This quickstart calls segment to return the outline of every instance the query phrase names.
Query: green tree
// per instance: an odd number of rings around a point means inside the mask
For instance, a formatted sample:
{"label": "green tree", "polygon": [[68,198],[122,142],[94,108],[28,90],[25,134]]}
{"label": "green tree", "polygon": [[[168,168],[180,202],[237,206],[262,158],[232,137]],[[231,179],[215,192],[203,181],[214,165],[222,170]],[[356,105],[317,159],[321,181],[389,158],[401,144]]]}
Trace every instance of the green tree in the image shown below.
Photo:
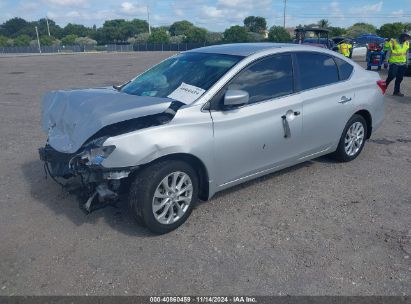
{"label": "green tree", "polygon": [[256,16],[249,16],[244,19],[244,26],[247,31],[258,33],[263,33],[267,28],[267,23],[265,18]]}
{"label": "green tree", "polygon": [[7,42],[8,38],[2,35],[0,35],[0,47],[5,47],[7,46]]}
{"label": "green tree", "polygon": [[97,45],[97,41],[92,39],[88,37],[80,37],[75,39],[75,44],[83,46]]}
{"label": "green tree", "polygon": [[268,37],[269,41],[276,42],[288,42],[292,41],[292,39],[288,31],[286,31],[283,27],[279,26],[274,26],[270,28],[270,29]]}
{"label": "green tree", "polygon": [[171,36],[170,39],[170,43],[175,44],[179,44],[184,42],[186,38],[184,35],[179,35],[177,36]]}
{"label": "green tree", "polygon": [[93,31],[89,28],[84,26],[84,25],[68,23],[62,30],[62,36],[75,35],[78,37],[84,37],[90,35],[92,32]]}
{"label": "green tree", "polygon": [[224,41],[227,42],[237,43],[240,42],[248,42],[248,35],[246,30],[244,27],[236,25],[237,26],[232,26],[224,31],[223,35],[224,37]]}
{"label": "green tree", "polygon": [[251,42],[261,42],[265,40],[265,38],[263,34],[259,33],[251,32],[246,33],[248,34],[248,41]]}
{"label": "green tree", "polygon": [[79,37],[78,36],[74,34],[70,34],[66,36],[61,40],[62,45],[63,44],[64,45],[73,45],[75,44],[75,40]]}
{"label": "green tree", "polygon": [[150,43],[169,43],[170,39],[170,37],[167,33],[166,31],[162,30],[155,30],[157,31],[153,31],[149,38],[147,42]]}
{"label": "green tree", "polygon": [[47,35],[44,35],[40,37],[40,42],[41,46],[52,46],[54,42],[54,38]]}
{"label": "green tree", "polygon": [[123,41],[129,38],[145,32],[148,32],[148,23],[145,21],[137,19],[135,19],[131,21],[127,21],[120,23],[119,28],[120,26],[120,32],[121,38]]}
{"label": "green tree", "polygon": [[186,35],[189,30],[194,26],[191,22],[184,20],[180,21],[178,21],[173,23],[169,28],[169,32],[171,36]]}
{"label": "green tree", "polygon": [[[48,19],[49,28],[50,30],[50,34],[54,37],[62,38],[63,33],[63,29],[55,23],[56,22],[51,19]],[[44,35],[48,35],[47,21],[45,18],[41,18],[43,19],[39,19],[37,22],[33,22],[36,24],[33,26],[37,26],[38,28],[39,34],[40,36]]]}
{"label": "green tree", "polygon": [[7,37],[17,37],[23,29],[30,25],[27,21],[21,18],[16,17],[16,18],[9,19],[9,20],[3,23],[0,27],[0,34],[1,34]]}
{"label": "green tree", "polygon": [[330,32],[329,31],[329,36],[331,37],[335,37],[342,36],[346,34],[346,30],[344,28],[338,27],[330,27],[328,28]]}
{"label": "green tree", "polygon": [[192,27],[186,32],[185,42],[198,43],[203,43],[207,40],[206,39],[207,30],[197,27]]}
{"label": "green tree", "polygon": [[35,40],[31,40],[30,43],[30,47],[37,48],[38,48],[38,43],[37,39],[33,39]]}
{"label": "green tree", "polygon": [[207,32],[206,37],[206,42],[209,44],[215,44],[220,43],[223,39],[223,33],[215,32]]}
{"label": "green tree", "polygon": [[376,28],[374,25],[365,23],[356,23],[347,29],[347,36],[351,38],[354,38],[364,34],[376,34]]}
{"label": "green tree", "polygon": [[14,39],[14,45],[17,46],[29,46],[31,39],[28,35],[20,35]]}
{"label": "green tree", "polygon": [[318,21],[318,26],[321,28],[329,28],[330,24],[328,20],[324,19],[320,19],[322,20]]}
{"label": "green tree", "polygon": [[131,21],[128,22],[133,26],[134,30],[133,31],[133,35],[137,35],[143,33],[148,33],[149,29],[148,22],[144,20],[138,19],[134,19]]}
{"label": "green tree", "polygon": [[120,33],[121,24],[120,22],[116,23],[113,22],[117,21],[119,20],[108,20],[110,21],[105,21],[102,28],[102,32],[104,39],[107,43],[116,43],[122,41],[123,37],[121,31]]}
{"label": "green tree", "polygon": [[404,24],[400,22],[395,22],[397,23],[390,23],[382,25],[378,31],[377,32],[381,37],[390,38],[397,38],[406,28],[406,24]]}
{"label": "green tree", "polygon": [[135,36],[135,43],[147,43],[148,40],[150,36],[151,35],[147,32],[148,33],[141,33]]}

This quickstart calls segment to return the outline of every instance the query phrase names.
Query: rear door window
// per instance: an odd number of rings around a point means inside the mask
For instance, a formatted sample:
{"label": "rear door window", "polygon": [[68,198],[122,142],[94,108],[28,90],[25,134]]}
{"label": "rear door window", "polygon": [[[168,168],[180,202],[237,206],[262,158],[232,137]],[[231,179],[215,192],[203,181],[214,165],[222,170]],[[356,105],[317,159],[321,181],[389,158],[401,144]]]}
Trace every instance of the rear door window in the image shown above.
{"label": "rear door window", "polygon": [[350,77],[353,71],[353,66],[344,60],[343,60],[339,58],[335,57],[335,61],[337,64],[339,72],[340,79],[341,81],[348,80]]}
{"label": "rear door window", "polygon": [[318,53],[302,52],[296,52],[296,66],[298,73],[298,78],[299,90],[306,90],[318,87],[335,83],[339,81],[339,74],[337,66],[333,58],[327,55]]}

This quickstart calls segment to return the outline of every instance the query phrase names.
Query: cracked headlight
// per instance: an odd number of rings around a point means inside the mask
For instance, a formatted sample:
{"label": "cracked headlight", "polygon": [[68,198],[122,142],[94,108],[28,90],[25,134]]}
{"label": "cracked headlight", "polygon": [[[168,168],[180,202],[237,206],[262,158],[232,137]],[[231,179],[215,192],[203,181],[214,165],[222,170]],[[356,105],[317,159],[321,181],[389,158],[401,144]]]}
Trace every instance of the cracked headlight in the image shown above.
{"label": "cracked headlight", "polygon": [[81,159],[86,161],[86,165],[101,165],[102,162],[113,152],[116,147],[117,146],[112,145],[106,146],[102,146],[102,145],[107,138],[100,138],[90,143],[81,154]]}

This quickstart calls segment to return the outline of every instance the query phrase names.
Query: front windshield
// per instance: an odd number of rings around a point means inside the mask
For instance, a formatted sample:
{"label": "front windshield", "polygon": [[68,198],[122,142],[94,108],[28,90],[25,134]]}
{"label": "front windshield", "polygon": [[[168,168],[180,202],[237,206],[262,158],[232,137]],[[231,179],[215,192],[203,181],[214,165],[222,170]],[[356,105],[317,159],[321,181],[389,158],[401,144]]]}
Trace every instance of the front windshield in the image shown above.
{"label": "front windshield", "polygon": [[121,91],[125,93],[140,96],[167,97],[183,85],[188,85],[206,91],[233,66],[243,58],[239,56],[205,53],[189,52],[176,55],[162,62],[156,66],[137,77],[123,87]]}

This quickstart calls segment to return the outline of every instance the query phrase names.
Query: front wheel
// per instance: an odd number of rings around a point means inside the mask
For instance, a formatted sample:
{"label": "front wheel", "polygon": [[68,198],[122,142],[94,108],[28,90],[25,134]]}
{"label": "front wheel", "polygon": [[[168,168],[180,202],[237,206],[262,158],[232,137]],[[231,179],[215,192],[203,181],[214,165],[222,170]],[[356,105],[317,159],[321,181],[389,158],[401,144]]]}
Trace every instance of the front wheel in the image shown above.
{"label": "front wheel", "polygon": [[197,201],[199,184],[197,175],[193,168],[185,162],[176,160],[166,160],[154,164],[143,169],[131,185],[129,199],[129,204],[139,223],[145,225],[151,231],[155,233],[161,234],[169,232],[175,229],[184,223],[190,215],[194,205]]}
{"label": "front wheel", "polygon": [[361,115],[355,114],[348,122],[346,126],[340,139],[339,144],[334,156],[338,161],[346,162],[354,160],[361,152],[364,146],[366,140],[367,132],[367,125],[365,119]]}

